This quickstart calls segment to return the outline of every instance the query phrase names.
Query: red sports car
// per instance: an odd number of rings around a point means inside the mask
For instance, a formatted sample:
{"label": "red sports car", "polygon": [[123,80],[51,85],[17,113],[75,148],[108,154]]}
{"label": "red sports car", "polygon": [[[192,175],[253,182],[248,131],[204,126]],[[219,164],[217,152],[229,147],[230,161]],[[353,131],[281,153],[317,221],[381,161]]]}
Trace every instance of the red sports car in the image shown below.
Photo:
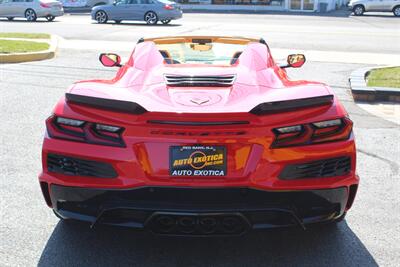
{"label": "red sports car", "polygon": [[289,55],[287,65],[278,65],[272,57],[265,40],[237,37],[180,36],[145,39],[139,41],[126,63],[122,65],[120,57],[115,54],[100,54],[100,61],[106,66],[119,68],[114,79],[82,81],[73,84],[57,104],[52,115],[47,120],[42,155],[43,170],[39,177],[41,188],[46,202],[59,218],[86,221],[93,225],[108,224],[146,229],[159,234],[194,235],[242,234],[248,230],[290,226],[305,228],[310,224],[340,221],[351,207],[356,194],[359,180],[356,171],[356,152],[351,121],[342,105],[329,87],[323,83],[306,81],[291,81],[284,68],[301,66],[305,61],[304,54]]}

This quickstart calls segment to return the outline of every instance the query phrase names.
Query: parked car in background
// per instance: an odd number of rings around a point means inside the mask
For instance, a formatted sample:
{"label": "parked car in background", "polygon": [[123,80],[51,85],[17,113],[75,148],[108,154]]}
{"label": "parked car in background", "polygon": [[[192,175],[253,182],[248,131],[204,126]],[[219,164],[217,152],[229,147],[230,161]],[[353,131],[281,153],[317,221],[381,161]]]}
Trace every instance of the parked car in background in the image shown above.
{"label": "parked car in background", "polygon": [[353,11],[354,15],[359,16],[363,15],[365,11],[366,12],[392,12],[396,16],[400,16],[400,0],[351,0],[348,5],[349,9]]}
{"label": "parked car in background", "polygon": [[103,5],[111,4],[115,1],[111,0],[87,0],[86,5],[87,6],[89,7],[93,7]]}
{"label": "parked car in background", "polygon": [[69,8],[76,8],[89,7],[91,8],[95,6],[102,5],[112,4],[113,2],[113,0],[60,0],[58,1],[62,2],[64,7]]}
{"label": "parked car in background", "polygon": [[44,17],[49,21],[53,21],[57,16],[62,16],[64,13],[63,7],[61,3],[57,1],[53,0],[0,0],[0,17],[5,17],[10,21],[17,17],[25,17],[29,21],[36,21],[37,18]]}
{"label": "parked car in background", "polygon": [[97,21],[99,23],[107,23],[108,20],[113,20],[117,23],[121,23],[122,20],[129,20],[144,21],[148,24],[153,25],[160,21],[164,24],[168,24],[173,20],[178,19],[182,17],[182,11],[180,6],[174,2],[166,0],[119,0],[110,5],[97,6],[93,8],[91,13],[92,19]]}

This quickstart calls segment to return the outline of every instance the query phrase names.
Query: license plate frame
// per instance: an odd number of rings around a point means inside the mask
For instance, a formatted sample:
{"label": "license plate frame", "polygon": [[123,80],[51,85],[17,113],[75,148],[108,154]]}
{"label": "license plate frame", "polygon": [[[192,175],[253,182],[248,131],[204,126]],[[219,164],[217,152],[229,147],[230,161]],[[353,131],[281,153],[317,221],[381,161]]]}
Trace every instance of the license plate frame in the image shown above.
{"label": "license plate frame", "polygon": [[209,176],[216,177],[222,177],[227,175],[227,151],[226,146],[220,145],[183,145],[179,146],[169,146],[169,175],[176,177],[182,176],[197,177],[205,177]]}

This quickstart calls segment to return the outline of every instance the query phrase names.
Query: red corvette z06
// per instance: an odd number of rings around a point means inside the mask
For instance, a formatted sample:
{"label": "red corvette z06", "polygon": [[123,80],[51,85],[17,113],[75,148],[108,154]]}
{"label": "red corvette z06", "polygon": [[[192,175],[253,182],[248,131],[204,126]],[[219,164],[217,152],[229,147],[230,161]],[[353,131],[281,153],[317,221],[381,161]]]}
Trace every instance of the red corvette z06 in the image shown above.
{"label": "red corvette z06", "polygon": [[52,115],[47,119],[42,154],[43,169],[39,177],[41,189],[47,204],[60,219],[87,221],[92,227],[98,224],[109,224],[144,229],[160,234],[181,235],[210,235],[241,234],[249,230],[291,226],[305,228],[310,224],[340,221],[351,207],[356,194],[359,180],[355,170],[356,152],[351,120],[340,102],[327,85],[317,82],[289,80],[284,68],[301,66],[305,61],[304,54],[289,55],[287,65],[276,65],[265,40],[236,37],[182,36],[145,39],[139,41],[126,63],[122,65],[117,54],[100,54],[100,61],[107,67],[120,67],[113,80],[94,80],[77,82],[70,87],[64,97],[59,100]]}

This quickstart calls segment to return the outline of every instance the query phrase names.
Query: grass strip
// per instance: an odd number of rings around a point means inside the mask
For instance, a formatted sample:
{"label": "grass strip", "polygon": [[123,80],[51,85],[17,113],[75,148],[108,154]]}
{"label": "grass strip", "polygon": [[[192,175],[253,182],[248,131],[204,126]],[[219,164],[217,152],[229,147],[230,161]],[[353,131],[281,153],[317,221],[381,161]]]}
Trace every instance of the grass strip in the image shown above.
{"label": "grass strip", "polygon": [[36,42],[27,41],[7,40],[0,40],[0,53],[7,54],[14,53],[35,52],[49,49],[49,45],[48,43]]}

